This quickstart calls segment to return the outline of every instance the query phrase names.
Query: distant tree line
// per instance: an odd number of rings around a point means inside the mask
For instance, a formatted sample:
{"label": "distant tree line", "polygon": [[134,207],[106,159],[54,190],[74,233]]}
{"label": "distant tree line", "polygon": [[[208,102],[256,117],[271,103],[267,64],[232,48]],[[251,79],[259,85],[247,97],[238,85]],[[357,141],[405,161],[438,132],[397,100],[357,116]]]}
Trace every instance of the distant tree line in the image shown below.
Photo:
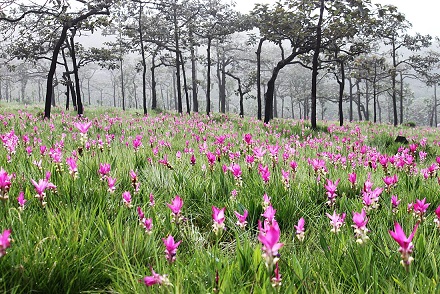
{"label": "distant tree line", "polygon": [[[145,116],[149,108],[158,109],[159,96],[163,106],[173,107],[178,113],[204,112],[209,115],[213,110],[213,95],[218,99],[218,112],[225,113],[230,111],[232,93],[239,97],[237,111],[240,115],[254,115],[266,123],[288,110],[293,117],[309,119],[313,128],[317,127],[319,107],[322,120],[329,104],[335,105],[340,126],[346,121],[361,120],[382,121],[382,110],[386,108],[394,126],[405,122],[405,114],[412,100],[407,81],[414,79],[434,89],[434,97],[427,101],[426,114],[431,125],[437,125],[437,95],[439,55],[435,48],[439,42],[428,35],[408,34],[411,24],[395,6],[374,4],[367,0],[297,0],[279,1],[273,4],[257,4],[249,14],[240,13],[231,5],[218,0],[92,0],[50,0],[40,4],[24,0],[3,0],[0,12],[0,68],[0,99],[11,100],[11,81],[19,82],[23,102],[28,82],[32,79],[38,83],[38,101],[45,104],[44,117],[50,118],[51,106],[55,105],[54,87],[64,87],[66,110],[72,104],[79,116],[84,114],[85,88],[90,106],[93,87],[100,93],[99,103],[103,104],[104,89],[90,83],[97,72],[106,71],[111,81],[111,89],[106,89],[113,98],[113,105],[141,107]],[[94,47],[86,46],[84,35],[103,36],[106,40],[102,46]],[[256,101],[256,110],[245,109],[245,100]],[[138,102],[137,88],[141,89],[142,103]],[[344,117],[344,105],[348,106],[348,118]],[[134,56],[136,64],[130,63]],[[213,92],[215,82],[217,91]]]}

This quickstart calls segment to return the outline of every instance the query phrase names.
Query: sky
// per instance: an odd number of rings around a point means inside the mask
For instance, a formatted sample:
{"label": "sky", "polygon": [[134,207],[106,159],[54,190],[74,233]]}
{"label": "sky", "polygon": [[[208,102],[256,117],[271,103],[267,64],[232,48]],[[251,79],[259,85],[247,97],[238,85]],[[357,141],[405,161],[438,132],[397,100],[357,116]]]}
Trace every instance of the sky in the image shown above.
{"label": "sky", "polygon": [[[398,7],[398,10],[403,13],[413,26],[411,33],[429,34],[433,36],[440,36],[440,26],[438,25],[440,9],[440,0],[372,0],[373,3],[378,3],[384,5],[390,4]],[[236,9],[245,12],[251,11],[255,3],[275,3],[275,0],[236,0]]]}

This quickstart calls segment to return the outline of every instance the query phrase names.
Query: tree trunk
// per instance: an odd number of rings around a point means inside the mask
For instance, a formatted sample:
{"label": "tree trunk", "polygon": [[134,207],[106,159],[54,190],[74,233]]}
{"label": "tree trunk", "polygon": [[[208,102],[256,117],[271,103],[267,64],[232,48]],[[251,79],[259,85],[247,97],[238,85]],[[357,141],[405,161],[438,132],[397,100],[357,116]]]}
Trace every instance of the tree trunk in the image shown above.
{"label": "tree trunk", "polygon": [[76,32],[76,28],[72,29],[71,28],[70,46],[73,69],[75,81],[75,85],[76,89],[75,90],[76,94],[77,106],[77,112],[79,116],[83,115],[83,105],[82,105],[80,89],[79,82],[78,65],[76,59],[76,50],[75,46],[74,39]]}
{"label": "tree trunk", "polygon": [[146,84],[146,74],[147,70],[146,59],[144,49],[143,33],[142,26],[143,3],[140,0],[139,5],[139,16],[138,20],[139,34],[140,45],[142,61],[141,60],[142,66],[142,93],[143,113],[145,117],[148,114],[147,109],[147,105]]}
{"label": "tree trunk", "polygon": [[339,125],[342,126],[343,126],[344,117],[343,116],[343,98],[345,83],[345,70],[344,63],[343,61],[339,61],[340,67],[341,77],[340,81],[338,78],[337,81],[339,85],[339,96],[338,107],[339,121]]}
{"label": "tree trunk", "polygon": [[211,76],[210,78],[211,72],[211,44],[212,40],[211,37],[208,37],[207,52],[207,81],[206,100],[206,113],[209,117],[211,110]]}
{"label": "tree trunk", "polygon": [[65,91],[66,99],[66,108],[65,106],[66,111],[68,111],[70,107],[70,90],[68,80],[66,77],[66,75],[63,75],[64,79],[66,83],[66,93]]}
{"label": "tree trunk", "polygon": [[240,117],[244,117],[244,95],[247,94],[243,92],[241,84],[241,79],[238,77],[230,73],[225,72],[225,75],[227,75],[231,77],[237,81],[238,85],[238,91],[240,99],[239,102],[239,115]]}
{"label": "tree trunk", "polygon": [[175,71],[173,71],[173,77],[172,75],[173,85],[173,101],[174,105],[173,105],[175,110],[177,111],[178,110],[177,107],[177,91],[176,80],[176,76],[177,76]]}
{"label": "tree trunk", "polygon": [[365,81],[365,100],[366,104],[365,109],[365,120],[368,121],[369,121],[370,116],[369,111],[369,84],[367,78]]}
{"label": "tree trunk", "polygon": [[42,97],[42,88],[41,81],[42,80],[38,79],[38,101],[40,104]]}
{"label": "tree trunk", "polygon": [[124,78],[123,63],[123,59],[121,54],[120,59],[120,70],[121,88],[122,104],[122,108],[124,112],[125,110],[125,87]]}
{"label": "tree trunk", "polygon": [[279,71],[287,65],[291,63],[295,57],[301,54],[305,53],[305,51],[296,51],[291,53],[288,57],[283,60],[279,61],[272,71],[272,75],[268,82],[264,100],[266,105],[264,106],[265,110],[264,123],[268,123],[273,118],[274,96],[275,86],[275,82],[279,73]]}
{"label": "tree trunk", "polygon": [[56,69],[57,63],[57,59],[61,46],[64,42],[66,38],[67,34],[68,26],[65,24],[63,27],[60,37],[53,50],[50,67],[47,78],[46,94],[45,103],[44,118],[50,119],[51,105],[53,93],[53,79]]}
{"label": "tree trunk", "polygon": [[219,92],[220,92],[221,109],[220,111],[221,113],[225,113],[226,111],[226,83],[225,66],[226,68],[225,61],[225,55],[223,50],[222,54],[221,63],[219,59],[220,71],[220,75],[219,86],[221,87]]}
{"label": "tree trunk", "polygon": [[113,81],[113,105],[116,109],[116,76]]}
{"label": "tree trunk", "polygon": [[195,52],[193,36],[192,31],[190,31],[190,36],[191,44],[190,48],[191,60],[191,68],[192,88],[192,92],[193,112],[197,112],[199,111],[198,100],[198,90],[197,73],[197,69],[196,56]]}
{"label": "tree trunk", "polygon": [[272,77],[269,80],[267,84],[267,89],[265,95],[265,111],[264,122],[267,123],[272,119],[273,119],[273,105],[275,86],[275,82],[281,68],[277,67],[275,67],[272,73]]}
{"label": "tree trunk", "polygon": [[88,80],[87,78],[88,97],[88,104],[90,107],[91,103],[91,97],[90,84],[90,80],[92,78],[89,78]]}
{"label": "tree trunk", "polygon": [[294,102],[293,95],[294,94],[290,93],[290,100],[291,104],[290,102],[291,106],[291,113],[292,119],[295,119],[294,110]]}
{"label": "tree trunk", "polygon": [[257,119],[260,120],[262,119],[262,106],[261,87],[261,54],[263,42],[266,40],[263,37],[259,42],[258,48],[256,53],[257,57]]}
{"label": "tree trunk", "polygon": [[357,106],[359,122],[363,120],[362,115],[361,104],[361,100],[360,83],[360,79],[357,79],[356,83],[357,97]]}
{"label": "tree trunk", "polygon": [[349,121],[352,122],[353,120],[353,86],[351,78],[348,79],[349,83]]}
{"label": "tree trunk", "polygon": [[180,57],[182,69],[183,80],[184,82],[184,87],[186,103],[186,110],[187,114],[190,114],[190,103],[188,89],[187,83],[186,74],[183,57],[181,51],[180,53]]}
{"label": "tree trunk", "polygon": [[393,122],[394,126],[398,126],[398,121],[396,92],[396,77],[397,73],[396,72],[397,68],[396,51],[395,42],[396,41],[392,40],[392,52],[393,68],[391,73],[392,85],[392,98],[393,118]]}
{"label": "tree trunk", "polygon": [[281,107],[281,118],[284,118],[284,107],[285,97],[283,97],[285,96],[281,97],[282,106]]}
{"label": "tree trunk", "polygon": [[375,78],[374,77],[373,84],[373,105],[374,118],[373,120],[375,124],[377,121],[377,87]]}
{"label": "tree trunk", "polygon": [[320,49],[321,45],[322,31],[323,13],[324,15],[325,0],[320,0],[320,11],[319,18],[316,30],[316,44],[313,56],[312,63],[312,78],[311,101],[311,129],[317,129],[316,109],[317,97],[317,81]]}
{"label": "tree trunk", "polygon": [[[157,67],[155,63],[156,54],[157,54],[159,47],[157,47],[155,51],[153,53],[152,58],[151,77],[151,90],[152,100],[151,98],[152,103],[151,107],[153,110],[157,109],[157,90],[156,86],[155,69]],[[146,97],[145,95],[145,99],[146,101]]]}
{"label": "tree trunk", "polygon": [[400,124],[403,124],[403,115],[404,111],[403,102],[403,75],[401,71],[400,73]]}
{"label": "tree trunk", "polygon": [[438,84],[434,83],[434,117],[435,127],[439,126],[438,125],[437,110],[437,90],[436,92],[437,85]]}
{"label": "tree trunk", "polygon": [[178,113],[182,113],[183,112],[182,101],[181,84],[180,75],[180,66],[181,66],[180,62],[179,34],[178,27],[177,12],[178,14],[177,8],[175,5],[174,8],[173,18],[174,24],[174,32],[175,50],[176,48],[175,57],[176,78],[177,98],[177,109]]}
{"label": "tree trunk", "polygon": [[377,107],[379,119],[379,123],[382,123],[382,108],[381,108],[379,99],[377,97],[376,101],[377,103]]}
{"label": "tree trunk", "polygon": [[5,94],[6,102],[9,102],[9,81],[7,81],[5,87]]}

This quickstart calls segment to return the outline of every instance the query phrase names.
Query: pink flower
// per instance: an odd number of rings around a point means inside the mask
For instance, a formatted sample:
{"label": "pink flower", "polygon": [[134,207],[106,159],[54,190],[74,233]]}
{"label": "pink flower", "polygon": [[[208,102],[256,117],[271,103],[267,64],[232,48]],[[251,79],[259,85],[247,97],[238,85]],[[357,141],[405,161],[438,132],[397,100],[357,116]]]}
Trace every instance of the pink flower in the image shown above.
{"label": "pink flower", "polygon": [[122,196],[124,204],[129,208],[133,207],[132,206],[131,202],[132,200],[131,195],[129,191],[124,191],[126,192],[123,192]]}
{"label": "pink flower", "polygon": [[337,193],[336,195],[337,190],[337,186],[339,183],[340,179],[335,180],[337,181],[332,182],[331,180],[327,179],[327,183],[325,186],[326,191],[327,189],[326,195],[327,193],[328,201],[326,202],[330,207],[334,206],[336,199]]}
{"label": "pink flower", "polygon": [[177,194],[174,199],[173,199],[171,204],[167,204],[167,205],[171,210],[174,215],[180,214],[182,206],[183,206],[183,201]]}
{"label": "pink flower", "polygon": [[281,285],[281,280],[282,282],[281,276],[279,272],[279,266],[277,262],[275,268],[274,273],[274,277],[271,278],[273,288],[274,287],[280,287]]}
{"label": "pink flower", "polygon": [[251,169],[254,163],[255,159],[256,158],[252,155],[246,155],[245,160],[247,164],[248,169]]}
{"label": "pink flower", "polygon": [[210,167],[212,169],[214,165],[216,160],[216,156],[215,154],[208,151],[206,154],[207,159]]}
{"label": "pink flower", "polygon": [[46,153],[47,149],[48,148],[44,145],[40,145],[40,153],[43,157]]}
{"label": "pink flower", "polygon": [[398,180],[397,174],[396,174],[392,176],[385,176],[383,179],[383,180],[387,187],[387,192],[390,192],[390,189],[397,184]]}
{"label": "pink flower", "polygon": [[155,204],[155,202],[153,193],[150,193],[149,198],[149,204],[152,208]]}
{"label": "pink flower", "polygon": [[163,285],[171,285],[166,275],[162,275],[158,274],[152,269],[151,268],[152,274],[152,276],[145,276],[142,281],[143,281],[146,286],[152,286],[156,284]]}
{"label": "pink flower", "polygon": [[268,144],[267,149],[269,152],[271,157],[275,164],[276,161],[277,163],[278,157],[279,148],[278,144],[274,145],[269,145]]}
{"label": "pink flower", "polygon": [[109,175],[111,167],[109,163],[100,163],[99,167],[98,172],[101,176],[101,180],[105,180],[105,178]]}
{"label": "pink flower", "polygon": [[194,166],[196,163],[196,158],[194,154],[192,154],[190,160],[190,164]]}
{"label": "pink flower", "polygon": [[263,200],[262,204],[264,211],[270,204],[271,206],[271,198],[266,194],[263,195]]}
{"label": "pink flower", "polygon": [[8,198],[8,193],[10,189],[11,185],[11,181],[14,176],[9,174],[2,168],[0,170],[0,199],[3,200],[7,200]]}
{"label": "pink flower", "polygon": [[30,157],[32,154],[32,147],[31,146],[27,146],[25,150],[26,150],[27,153]]}
{"label": "pink flower", "polygon": [[236,200],[238,193],[239,192],[235,189],[234,188],[231,192],[231,196],[230,199],[232,200]]}
{"label": "pink flower", "polygon": [[258,240],[262,243],[263,247],[262,246],[263,253],[262,255],[265,260],[266,266],[271,269],[273,265],[276,264],[279,258],[278,250],[283,247],[284,243],[279,243],[280,235],[280,230],[277,222],[275,220],[272,224],[266,225],[264,229],[261,226],[260,220],[258,224],[259,228]]}
{"label": "pink flower", "polygon": [[134,193],[138,193],[140,188],[140,182],[138,180],[137,174],[132,170],[131,169],[129,173],[130,175],[131,181],[133,189],[134,189]]}
{"label": "pink flower", "polygon": [[276,210],[272,207],[272,206],[270,203],[268,207],[267,207],[262,215],[264,218],[265,216],[265,222],[268,222],[270,225],[275,219]]}
{"label": "pink flower", "polygon": [[173,219],[171,220],[174,221],[177,223],[181,220],[181,210],[183,206],[183,201],[177,194],[170,204],[167,203],[167,206],[171,209],[172,213],[171,215]]}
{"label": "pink flower", "polygon": [[303,241],[305,237],[304,234],[305,230],[304,225],[305,227],[305,222],[304,218],[300,218],[297,225],[294,225],[294,226],[296,230],[296,236],[298,239],[298,240],[302,242]]}
{"label": "pink flower", "polygon": [[22,211],[24,210],[24,206],[27,201],[24,197],[24,192],[22,191],[20,191],[18,198],[17,196],[17,201],[19,205],[19,210]]}
{"label": "pink flower", "polygon": [[297,169],[298,165],[297,162],[293,161],[290,162],[290,167],[291,167],[294,173],[298,172],[297,171]]}
{"label": "pink flower", "polygon": [[357,176],[355,172],[352,173],[351,172],[348,176],[348,179],[350,183],[352,188],[354,188],[356,185]]}
{"label": "pink flower", "polygon": [[416,200],[415,204],[414,202],[412,208],[415,215],[418,216],[420,222],[421,221],[422,221],[425,213],[430,204],[431,203],[424,203],[426,202],[426,198],[422,199],[423,200],[416,199]]}
{"label": "pink flower", "polygon": [[287,190],[290,186],[289,182],[290,178],[290,172],[289,170],[285,171],[284,169],[281,169],[281,172],[283,180],[284,185]]}
{"label": "pink flower", "polygon": [[138,135],[137,135],[135,139],[132,141],[132,145],[134,149],[135,153],[136,152],[138,151],[141,146],[142,148],[142,136]]}
{"label": "pink flower", "polygon": [[77,167],[77,163],[76,158],[72,157],[68,157],[66,160],[66,162],[69,168],[69,174],[74,178],[76,178],[78,171]]}
{"label": "pink flower", "polygon": [[75,122],[74,125],[80,132],[82,134],[86,134],[91,126],[92,124],[92,122],[81,123],[79,122]]}
{"label": "pink flower", "polygon": [[418,227],[419,222],[415,226],[411,234],[407,238],[399,223],[395,222],[394,227],[394,231],[389,230],[389,233],[394,240],[399,244],[399,251],[401,254],[402,261],[401,262],[402,265],[407,268],[414,259],[411,256],[412,251],[414,247],[412,243],[412,240]]}
{"label": "pink flower", "polygon": [[247,222],[246,220],[248,215],[248,211],[245,209],[242,216],[241,214],[240,214],[236,211],[234,211],[235,216],[236,214],[237,219],[237,223],[236,223],[240,228],[244,229],[247,224]]}
{"label": "pink flower", "polygon": [[308,163],[312,166],[316,176],[317,176],[317,181],[320,181],[321,176],[327,174],[328,170],[327,170],[325,161],[323,159],[315,158],[313,159],[308,159]]}
{"label": "pink flower", "polygon": [[31,180],[32,184],[33,184],[37,194],[35,197],[39,199],[43,207],[46,205],[45,199],[46,195],[45,193],[46,189],[56,189],[56,186],[49,182],[46,176],[46,179],[40,179],[38,183],[32,179]]}
{"label": "pink flower", "polygon": [[440,204],[435,211],[436,216],[436,220],[435,218],[434,222],[438,227],[440,230]]}
{"label": "pink flower", "polygon": [[168,160],[168,155],[165,154],[162,159],[159,159],[158,162],[163,165],[172,170],[173,168],[174,170],[174,168]]}
{"label": "pink flower", "polygon": [[242,171],[241,168],[239,164],[233,163],[229,168],[229,169],[232,173],[237,182],[241,180]]}
{"label": "pink flower", "polygon": [[165,251],[166,258],[170,263],[174,262],[176,258],[175,257],[177,250],[178,246],[180,245],[181,241],[180,241],[176,243],[174,240],[173,236],[169,235],[166,239],[164,238],[162,238],[162,240],[166,248]]}
{"label": "pink flower", "polygon": [[261,161],[262,163],[264,155],[266,152],[266,151],[263,146],[259,146],[261,147],[255,147],[253,150],[254,155],[260,163]]}
{"label": "pink flower", "polygon": [[146,218],[144,213],[141,208],[141,207],[138,206],[137,209],[138,216],[140,221],[140,225],[142,225],[147,233],[147,234],[151,234],[152,233],[152,229],[153,225],[152,220],[151,218]]}
{"label": "pink flower", "polygon": [[372,186],[373,184],[369,179],[365,182],[364,186],[364,190],[362,191],[363,197],[364,208],[368,211],[372,209],[377,209],[379,206],[379,197],[383,191],[383,188],[379,187],[374,190],[372,190]]}
{"label": "pink flower", "polygon": [[401,200],[398,199],[397,195],[392,195],[391,198],[392,211],[394,214],[397,213],[398,205],[400,204]]}
{"label": "pink flower", "polygon": [[251,145],[252,143],[252,135],[250,133],[246,133],[248,134],[245,134],[243,138],[247,145]]}
{"label": "pink flower", "polygon": [[11,230],[9,229],[7,229],[3,231],[3,232],[0,236],[0,257],[3,257],[6,253],[6,249],[10,247],[11,238],[10,240]]}
{"label": "pink flower", "polygon": [[364,209],[362,209],[361,213],[355,212],[353,212],[353,221],[354,225],[351,226],[354,228],[355,237],[357,238],[356,241],[358,244],[362,244],[366,242],[366,241],[370,238],[366,235],[369,230],[366,227],[366,226],[368,222],[368,218],[366,217],[366,213]]}
{"label": "pink flower", "polygon": [[144,228],[146,232],[146,233],[150,235],[152,232],[153,226],[153,222],[152,218],[144,218],[141,222],[141,224]]}
{"label": "pink flower", "polygon": [[268,166],[263,166],[261,163],[258,168],[260,174],[265,184],[266,182],[266,185],[269,181],[270,177],[270,173],[269,168]]}
{"label": "pink flower", "polygon": [[327,216],[330,220],[330,224],[332,227],[331,232],[335,233],[335,234],[339,232],[340,230],[340,229],[344,223],[346,215],[345,213],[340,214],[336,214],[336,209],[333,214],[333,215],[328,214],[330,213],[326,213]]}
{"label": "pink flower", "polygon": [[108,186],[108,190],[111,194],[112,193],[114,192],[116,188],[115,186],[116,182],[116,178],[108,177],[107,178]]}
{"label": "pink flower", "polygon": [[144,219],[145,217],[145,215],[140,206],[138,206],[137,209],[138,216],[140,220]]}
{"label": "pink flower", "polygon": [[214,206],[212,206],[212,212],[213,226],[213,230],[215,234],[218,234],[220,230],[225,230],[225,223],[224,225],[225,217],[225,207],[224,207],[220,209]]}

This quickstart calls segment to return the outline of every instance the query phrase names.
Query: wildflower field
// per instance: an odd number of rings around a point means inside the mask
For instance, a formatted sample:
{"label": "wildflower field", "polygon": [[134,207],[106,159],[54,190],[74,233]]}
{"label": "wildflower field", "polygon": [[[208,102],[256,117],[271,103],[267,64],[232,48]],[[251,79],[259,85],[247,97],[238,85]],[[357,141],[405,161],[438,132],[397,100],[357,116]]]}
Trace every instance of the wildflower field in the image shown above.
{"label": "wildflower field", "polygon": [[[57,111],[50,121],[40,119],[37,109],[11,110],[0,115],[0,234],[0,291],[7,293],[357,293],[439,293],[440,243],[440,133],[437,129],[394,127],[383,125],[349,123],[344,128],[331,123],[321,123],[318,130],[312,131],[306,121],[274,120],[268,126],[255,119],[221,115],[209,117],[203,115],[179,116],[172,114],[155,114],[145,117],[113,110],[89,112],[85,118]],[[406,136],[408,143],[395,143],[396,135]]]}

